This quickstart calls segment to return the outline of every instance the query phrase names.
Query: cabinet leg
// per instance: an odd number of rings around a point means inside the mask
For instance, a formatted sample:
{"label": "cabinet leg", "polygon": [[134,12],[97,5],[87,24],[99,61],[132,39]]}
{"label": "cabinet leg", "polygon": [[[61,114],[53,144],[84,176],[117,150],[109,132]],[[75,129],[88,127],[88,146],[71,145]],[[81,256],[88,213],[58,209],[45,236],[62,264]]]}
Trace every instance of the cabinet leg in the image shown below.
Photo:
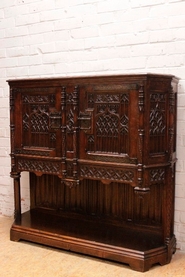
{"label": "cabinet leg", "polygon": [[14,178],[14,204],[15,206],[14,217],[16,221],[20,221],[21,217],[21,203],[20,188],[20,173],[18,173]]}

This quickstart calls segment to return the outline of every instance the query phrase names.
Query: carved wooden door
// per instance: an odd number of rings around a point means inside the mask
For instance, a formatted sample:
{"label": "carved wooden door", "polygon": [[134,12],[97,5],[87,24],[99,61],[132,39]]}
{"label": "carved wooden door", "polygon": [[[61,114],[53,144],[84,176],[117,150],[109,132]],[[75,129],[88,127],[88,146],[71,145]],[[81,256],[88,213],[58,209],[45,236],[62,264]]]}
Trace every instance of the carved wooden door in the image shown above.
{"label": "carved wooden door", "polygon": [[[84,90],[80,92],[80,99],[79,103],[80,107],[79,117],[80,125],[80,158],[81,168],[80,166],[81,176],[91,178],[106,180],[130,182],[133,183],[135,180],[133,170],[127,169],[132,165],[137,163],[137,146],[138,120],[139,109],[138,104],[138,86],[135,84],[124,83],[126,84],[105,84],[91,86],[87,86]],[[91,166],[83,165],[87,162]],[[128,165],[123,168],[123,163]],[[104,161],[104,165],[100,164]]]}
{"label": "carved wooden door", "polygon": [[[11,92],[11,97],[12,113],[14,117],[12,121],[12,134],[14,137],[12,149],[14,149],[16,170],[12,169],[12,171],[21,171],[25,170],[43,173],[49,173],[60,174],[60,165],[50,161],[54,159],[61,159],[61,141],[60,143],[61,135],[61,89],[57,87],[52,88],[48,87],[30,87],[32,88],[23,87],[21,88],[13,88]],[[14,127],[15,126],[16,130],[14,133]]]}

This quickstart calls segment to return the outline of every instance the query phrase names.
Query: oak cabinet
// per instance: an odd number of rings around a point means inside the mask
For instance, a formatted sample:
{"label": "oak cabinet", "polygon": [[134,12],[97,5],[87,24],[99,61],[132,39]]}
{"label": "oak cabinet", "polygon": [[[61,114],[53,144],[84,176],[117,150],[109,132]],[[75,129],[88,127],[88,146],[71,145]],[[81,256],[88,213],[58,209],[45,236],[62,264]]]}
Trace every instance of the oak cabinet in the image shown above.
{"label": "oak cabinet", "polygon": [[[176,104],[178,79],[171,75],[149,74],[134,75],[105,76],[91,77],[31,79],[23,80],[9,80],[10,92],[11,163],[11,176],[14,180],[15,204],[15,221],[11,228],[11,240],[16,241],[21,239],[36,242],[72,251],[129,264],[131,268],[140,271],[146,271],[154,264],[158,263],[162,265],[170,262],[172,255],[175,251],[176,243],[173,229],[174,215],[174,201],[176,146]],[[20,178],[22,170],[30,173],[30,211],[21,214]]]}

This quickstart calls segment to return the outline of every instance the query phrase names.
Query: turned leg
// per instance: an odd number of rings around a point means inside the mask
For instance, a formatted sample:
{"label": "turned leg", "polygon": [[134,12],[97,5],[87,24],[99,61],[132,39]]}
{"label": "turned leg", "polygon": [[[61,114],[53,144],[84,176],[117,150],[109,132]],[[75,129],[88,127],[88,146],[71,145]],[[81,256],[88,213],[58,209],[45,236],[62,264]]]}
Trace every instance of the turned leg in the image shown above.
{"label": "turned leg", "polygon": [[14,181],[14,206],[15,208],[14,213],[14,217],[16,221],[20,221],[21,217],[21,204],[20,187],[20,173],[17,173],[14,177],[13,175]]}

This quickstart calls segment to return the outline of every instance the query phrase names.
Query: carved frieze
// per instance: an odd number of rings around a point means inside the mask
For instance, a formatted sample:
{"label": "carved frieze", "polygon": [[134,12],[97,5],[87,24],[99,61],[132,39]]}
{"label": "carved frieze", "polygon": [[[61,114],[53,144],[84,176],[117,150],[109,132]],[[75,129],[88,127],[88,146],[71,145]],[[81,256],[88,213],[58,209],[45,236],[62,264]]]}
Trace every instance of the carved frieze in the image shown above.
{"label": "carved frieze", "polygon": [[19,159],[18,162],[18,170],[23,171],[39,172],[51,174],[60,174],[60,163],[58,162],[50,161],[46,161],[29,159]]}
{"label": "carved frieze", "polygon": [[80,168],[80,176],[86,178],[104,179],[107,180],[126,182],[132,183],[134,180],[134,172],[130,170],[126,169],[116,169],[104,167],[92,166],[81,165]]}
{"label": "carved frieze", "polygon": [[30,103],[28,104],[35,103],[49,103],[50,101],[50,96],[48,95],[30,95],[24,94],[22,95],[23,103]]}
{"label": "carved frieze", "polygon": [[95,102],[98,103],[117,103],[115,102],[119,103],[120,101],[120,99],[119,94],[98,94],[97,93]]}

